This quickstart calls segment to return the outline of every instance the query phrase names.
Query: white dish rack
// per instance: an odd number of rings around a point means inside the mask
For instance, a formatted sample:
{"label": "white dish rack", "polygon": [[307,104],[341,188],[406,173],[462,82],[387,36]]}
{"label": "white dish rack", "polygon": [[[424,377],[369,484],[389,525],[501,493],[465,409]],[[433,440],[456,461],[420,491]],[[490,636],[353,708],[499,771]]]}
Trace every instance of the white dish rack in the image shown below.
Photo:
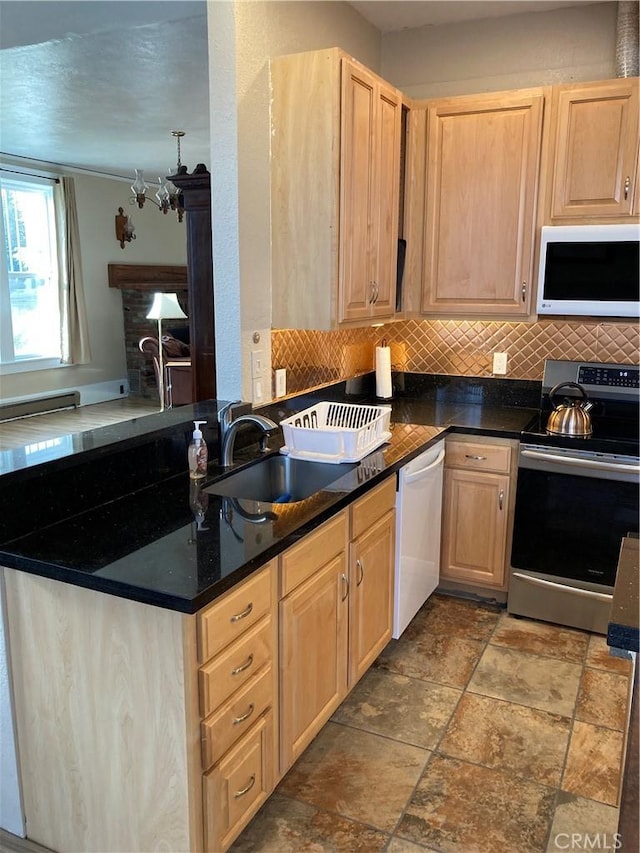
{"label": "white dish rack", "polygon": [[285,442],[281,452],[287,454],[292,458],[329,463],[358,462],[392,437],[389,428],[391,407],[331,402],[321,402],[281,421]]}

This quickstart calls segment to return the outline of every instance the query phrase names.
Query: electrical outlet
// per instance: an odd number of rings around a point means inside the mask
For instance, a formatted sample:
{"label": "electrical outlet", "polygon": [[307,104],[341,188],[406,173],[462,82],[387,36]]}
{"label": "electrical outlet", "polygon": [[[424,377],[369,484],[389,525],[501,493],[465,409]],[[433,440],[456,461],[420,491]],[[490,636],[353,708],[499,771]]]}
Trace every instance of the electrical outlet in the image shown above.
{"label": "electrical outlet", "polygon": [[251,365],[252,379],[262,378],[264,369],[263,360],[263,354],[262,350],[256,350],[251,352]]}
{"label": "electrical outlet", "polygon": [[495,352],[493,355],[493,374],[500,375],[505,375],[507,372],[507,353],[503,352]]}
{"label": "electrical outlet", "polygon": [[275,372],[275,397],[282,397],[286,395],[286,369],[277,369]]}
{"label": "electrical outlet", "polygon": [[263,378],[253,378],[253,389],[252,400],[253,404],[258,404],[264,402],[263,385]]}

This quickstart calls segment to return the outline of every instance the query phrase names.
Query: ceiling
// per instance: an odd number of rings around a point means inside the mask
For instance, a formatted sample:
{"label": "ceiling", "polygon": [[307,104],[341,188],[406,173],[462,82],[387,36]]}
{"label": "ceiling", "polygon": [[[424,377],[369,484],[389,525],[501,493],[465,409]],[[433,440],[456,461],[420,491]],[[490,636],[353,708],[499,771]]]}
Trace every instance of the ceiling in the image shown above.
{"label": "ceiling", "polygon": [[[178,154],[171,130],[185,130],[181,160],[191,169],[199,162],[210,162],[206,0],[129,0],[122,2],[95,0],[21,0],[0,0],[0,152],[15,156],[52,162],[112,175],[130,176],[134,167],[144,168],[148,180],[174,170]],[[585,4],[584,0],[553,2],[519,0],[434,2],[372,1],[349,4],[382,32]]]}

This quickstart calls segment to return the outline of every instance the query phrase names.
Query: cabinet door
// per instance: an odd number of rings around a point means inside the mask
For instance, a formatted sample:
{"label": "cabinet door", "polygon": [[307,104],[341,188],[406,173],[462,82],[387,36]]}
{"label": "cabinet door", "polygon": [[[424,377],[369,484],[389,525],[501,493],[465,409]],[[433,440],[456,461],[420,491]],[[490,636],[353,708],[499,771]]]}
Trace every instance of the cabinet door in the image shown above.
{"label": "cabinet door", "polygon": [[425,230],[422,313],[528,315],[530,301],[535,215],[543,113],[543,94],[539,91],[526,90],[497,96],[481,96],[437,102],[428,110]]}
{"label": "cabinet door", "polygon": [[374,291],[371,249],[373,222],[373,196],[375,175],[374,166],[376,130],[376,79],[361,68],[345,60],[343,64],[342,97],[341,211],[340,226],[340,319],[357,319],[369,316]]}
{"label": "cabinet door", "polygon": [[484,586],[502,586],[504,582],[509,498],[509,476],[451,468],[445,470],[441,578],[470,582]]}
{"label": "cabinet door", "polygon": [[332,560],[280,602],[280,729],[281,773],[285,772],[300,755],[340,703],[346,694],[347,678],[348,584],[344,551]]}
{"label": "cabinet door", "polygon": [[636,179],[638,140],[638,83],[636,78],[579,86],[562,86],[557,89],[557,111],[556,142],[551,214],[553,219],[627,216],[631,213]]}
{"label": "cabinet door", "polygon": [[395,308],[395,292],[399,209],[401,100],[400,93],[360,66],[343,59],[342,95],[340,258],[340,320],[355,320],[377,316],[393,316]]}
{"label": "cabinet door", "polygon": [[402,110],[401,96],[397,90],[379,84],[377,99],[377,148],[375,162],[374,228],[372,235],[373,274],[374,290],[370,316],[377,318],[394,316],[397,275],[397,260],[399,225],[400,157]]}
{"label": "cabinet door", "polygon": [[353,686],[367,670],[391,638],[393,619],[394,557],[395,513],[391,510],[375,523],[370,529],[351,544],[350,551],[349,666],[349,687]]}

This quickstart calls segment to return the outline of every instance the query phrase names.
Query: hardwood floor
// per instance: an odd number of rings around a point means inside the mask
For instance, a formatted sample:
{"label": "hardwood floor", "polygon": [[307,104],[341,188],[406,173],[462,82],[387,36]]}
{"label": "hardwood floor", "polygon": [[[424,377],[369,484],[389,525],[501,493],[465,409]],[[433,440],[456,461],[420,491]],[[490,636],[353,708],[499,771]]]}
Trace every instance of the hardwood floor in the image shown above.
{"label": "hardwood floor", "polygon": [[0,450],[9,450],[54,438],[128,420],[159,411],[159,404],[154,400],[132,397],[126,397],[121,399],[59,411],[46,413],[0,422]]}

